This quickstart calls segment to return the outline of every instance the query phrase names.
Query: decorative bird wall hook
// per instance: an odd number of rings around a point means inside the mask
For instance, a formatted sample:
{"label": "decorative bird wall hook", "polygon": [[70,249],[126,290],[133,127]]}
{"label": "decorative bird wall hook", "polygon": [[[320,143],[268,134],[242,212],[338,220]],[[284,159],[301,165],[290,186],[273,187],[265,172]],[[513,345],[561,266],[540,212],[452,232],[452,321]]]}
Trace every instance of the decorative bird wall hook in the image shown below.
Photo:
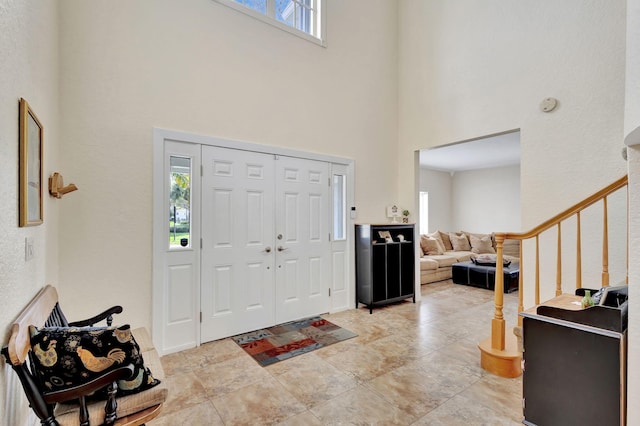
{"label": "decorative bird wall hook", "polygon": [[78,189],[76,185],[72,183],[64,187],[63,178],[59,173],[55,172],[49,179],[49,191],[51,195],[59,199],[64,195],[70,192],[72,192]]}

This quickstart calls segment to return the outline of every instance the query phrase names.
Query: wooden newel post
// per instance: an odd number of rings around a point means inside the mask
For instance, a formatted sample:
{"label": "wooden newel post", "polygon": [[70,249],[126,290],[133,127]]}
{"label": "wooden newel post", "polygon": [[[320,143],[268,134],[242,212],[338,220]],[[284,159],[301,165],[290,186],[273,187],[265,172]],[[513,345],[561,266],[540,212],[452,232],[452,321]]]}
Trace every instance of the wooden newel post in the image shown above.
{"label": "wooden newel post", "polygon": [[522,374],[522,353],[517,347],[517,341],[514,334],[507,336],[505,332],[506,324],[503,313],[504,297],[504,263],[503,254],[504,242],[509,234],[503,233],[495,234],[496,248],[496,266],[494,282],[494,302],[495,306],[494,317],[491,324],[491,336],[481,341],[478,345],[481,356],[481,367],[486,370],[501,377],[515,378]]}
{"label": "wooden newel post", "polygon": [[505,322],[503,314],[504,296],[504,285],[503,262],[503,250],[504,236],[496,234],[496,250],[497,254],[496,259],[496,267],[494,292],[495,308],[494,317],[492,320],[492,331],[491,338],[492,348],[496,350],[505,350]]}

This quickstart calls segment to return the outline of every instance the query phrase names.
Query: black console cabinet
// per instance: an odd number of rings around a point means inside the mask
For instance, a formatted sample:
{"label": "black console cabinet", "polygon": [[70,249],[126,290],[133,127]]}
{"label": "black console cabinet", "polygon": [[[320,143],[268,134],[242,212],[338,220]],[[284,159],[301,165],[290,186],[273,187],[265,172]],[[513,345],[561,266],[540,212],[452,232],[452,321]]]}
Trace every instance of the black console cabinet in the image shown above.
{"label": "black console cabinet", "polygon": [[543,426],[552,425],[577,426],[626,425],[626,321],[620,318],[626,317],[626,303],[620,307],[598,306],[582,309],[574,303],[581,300],[581,296],[561,295],[536,308],[521,313],[523,324],[524,359],[523,388],[524,424]]}
{"label": "black console cabinet", "polygon": [[372,313],[373,307],[412,298],[415,304],[415,259],[414,224],[389,224],[383,225],[357,224],[356,229],[356,309],[359,303],[364,303]]}

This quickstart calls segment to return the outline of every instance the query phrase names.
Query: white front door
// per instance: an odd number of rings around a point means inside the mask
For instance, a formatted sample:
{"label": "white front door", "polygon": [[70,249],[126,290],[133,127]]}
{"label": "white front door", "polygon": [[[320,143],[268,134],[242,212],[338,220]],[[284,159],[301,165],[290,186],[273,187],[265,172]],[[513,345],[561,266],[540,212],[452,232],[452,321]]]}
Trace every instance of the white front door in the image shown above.
{"label": "white front door", "polygon": [[193,347],[205,342],[325,312],[342,310],[353,306],[355,293],[351,266],[355,262],[352,247],[354,210],[349,220],[347,206],[353,206],[353,164],[350,160],[237,141],[232,141],[154,128],[153,209],[153,339],[160,354],[164,355]]}
{"label": "white front door", "polygon": [[201,343],[330,311],[329,289],[331,276],[329,236],[329,202],[328,163],[217,147],[202,146],[202,200]]}
{"label": "white front door", "polygon": [[276,160],[276,278],[276,323],[282,323],[330,311],[330,299],[329,294],[331,275],[329,235],[329,165],[325,162],[281,156]]}
{"label": "white front door", "polygon": [[201,343],[273,325],[275,320],[274,285],[274,253],[273,249],[274,231],[274,176],[273,155],[263,154],[217,147],[202,146],[203,177],[202,184],[202,235],[201,310],[202,314],[201,331]]}

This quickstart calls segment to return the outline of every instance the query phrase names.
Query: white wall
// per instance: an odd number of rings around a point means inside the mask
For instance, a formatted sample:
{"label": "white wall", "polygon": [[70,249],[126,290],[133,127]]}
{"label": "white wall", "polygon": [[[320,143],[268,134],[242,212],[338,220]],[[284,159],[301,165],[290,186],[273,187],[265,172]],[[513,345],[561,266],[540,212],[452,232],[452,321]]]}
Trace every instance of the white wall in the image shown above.
{"label": "white wall", "polygon": [[640,22],[640,0],[627,0],[627,7],[626,38],[627,42],[626,49],[626,87],[625,108],[624,122],[625,138],[627,138],[632,131],[637,130],[629,139],[627,143],[640,144],[640,124]]}
{"label": "white wall", "polygon": [[[400,2],[399,71],[399,162],[405,164],[413,151],[515,128],[521,129],[521,187],[522,229],[527,230],[579,201],[625,174],[626,166],[620,155],[624,132],[638,125],[638,64],[640,60],[637,35],[640,5],[639,0],[552,1],[527,0],[519,2],[458,0],[436,1],[404,0]],[[629,333],[636,340],[630,339],[629,401],[637,400],[640,390],[640,370],[632,355],[640,353],[640,334],[636,329],[640,323],[631,305]],[[639,280],[637,255],[639,246],[637,213],[640,208],[637,184],[631,187],[630,284],[633,298],[633,284]],[[409,206],[413,199],[412,169],[399,169],[399,202]],[[541,272],[545,295],[552,294],[555,281],[555,259],[547,255],[543,260],[544,268]],[[550,96],[560,99],[558,108],[553,113],[542,113],[538,107],[541,100]],[[626,63],[633,76],[627,75],[627,109],[625,115],[625,45],[627,39],[633,41]],[[602,233],[602,226],[583,224],[583,238],[589,239]],[[597,243],[583,248],[583,256],[597,259],[602,247]],[[635,163],[629,162],[630,180],[638,179],[640,155],[635,151]],[[628,424],[640,423],[640,411],[629,404]],[[615,220],[610,231],[618,235],[624,234],[624,220]],[[562,259],[568,274],[575,268],[570,259]],[[616,262],[624,261],[624,255],[616,248]],[[573,241],[563,237],[563,245],[575,244],[575,234]],[[625,212],[618,202],[611,210]],[[532,295],[525,295],[525,305],[531,304]],[[555,244],[555,234],[543,238]],[[631,14],[627,30],[626,7]],[[596,260],[587,265],[594,268]]]}
{"label": "white wall", "polygon": [[[62,300],[86,300],[69,308],[69,317],[84,316],[110,304],[119,303],[126,308],[121,320],[150,327],[151,318],[152,172],[152,129],[156,127],[353,158],[355,162],[357,221],[385,221],[385,205],[396,202],[397,78],[397,4],[388,0],[329,2],[327,10],[327,45],[325,49],[210,0],[141,0],[129,2],[62,0],[60,18],[63,71],[61,75],[63,149],[65,178],[72,179],[81,189],[62,201],[61,230],[66,239],[60,250],[62,265],[60,274]],[[362,10],[367,10],[367,20],[361,19]]]}
{"label": "white wall", "polygon": [[451,218],[452,220],[452,180],[449,172],[442,172],[424,168],[420,168],[420,191],[429,192],[429,222],[428,224],[429,232],[433,232],[437,230],[448,231],[453,230]]}
{"label": "white wall", "polygon": [[[636,361],[640,358],[640,234],[640,144],[628,148],[629,192],[630,196],[629,205],[629,227],[630,231],[629,240],[629,299],[628,358],[629,362],[627,379],[628,389],[627,401],[637,401],[640,396],[640,363]],[[638,404],[628,403],[628,425],[640,423],[640,408]],[[634,97],[640,95],[636,93]]]}
{"label": "white wall", "polygon": [[[57,82],[58,72],[57,15],[57,3],[53,1],[28,0],[20,1],[0,0],[0,144],[0,157],[4,161],[0,171],[0,194],[5,208],[0,218],[0,231],[2,238],[0,249],[0,336],[3,345],[8,341],[10,324],[21,310],[45,283],[57,283],[58,267],[58,233],[57,226],[59,201],[49,197],[47,189],[43,190],[44,202],[44,225],[18,228],[18,102],[21,97],[26,99],[41,122],[44,130],[43,173],[45,180],[54,171],[58,171],[58,127],[59,111]],[[14,426],[26,422],[27,406],[15,374],[9,370],[4,362],[0,362],[0,424]],[[25,237],[34,238],[35,257],[29,261],[25,261]]]}
{"label": "white wall", "polygon": [[[628,358],[630,360],[628,368],[628,390],[627,401],[638,401],[640,397],[640,363],[632,361],[640,359],[640,210],[640,144],[628,148],[628,164],[629,186],[629,239],[630,243],[629,256],[629,287],[630,299],[629,303]],[[632,138],[634,143],[640,143],[640,135],[637,129],[640,124],[640,0],[627,0],[627,26],[626,73],[625,136],[629,143]],[[640,407],[636,404],[628,403],[628,425],[640,423]],[[628,137],[630,133],[636,129],[635,138]]]}
{"label": "white wall", "polygon": [[461,230],[478,233],[505,232],[516,232],[521,230],[520,217],[520,166],[515,166],[456,172],[452,178],[452,215],[453,231]]}
{"label": "white wall", "polygon": [[[437,230],[448,231],[458,231],[462,230],[480,233],[490,233],[496,231],[521,231],[520,218],[520,166],[508,166],[503,167],[456,172],[452,174],[425,168],[420,168],[420,191],[429,191],[429,233]],[[495,200],[494,194],[499,194],[499,199]]]}
{"label": "white wall", "polygon": [[[623,137],[624,79],[625,63],[625,0],[521,1],[517,2],[457,0],[437,1],[402,0],[400,4],[399,77],[399,163],[408,164],[414,151],[516,128],[521,129],[521,186],[522,228],[527,230],[579,201],[625,174],[626,166],[620,155]],[[413,201],[413,171],[408,168],[399,168],[399,203],[410,206]],[[559,99],[559,107],[552,113],[542,113],[539,108],[540,102],[549,95]],[[542,276],[544,282],[554,284],[555,276]],[[595,257],[601,248],[593,245],[588,248]],[[583,228],[588,234],[592,228]]]}

